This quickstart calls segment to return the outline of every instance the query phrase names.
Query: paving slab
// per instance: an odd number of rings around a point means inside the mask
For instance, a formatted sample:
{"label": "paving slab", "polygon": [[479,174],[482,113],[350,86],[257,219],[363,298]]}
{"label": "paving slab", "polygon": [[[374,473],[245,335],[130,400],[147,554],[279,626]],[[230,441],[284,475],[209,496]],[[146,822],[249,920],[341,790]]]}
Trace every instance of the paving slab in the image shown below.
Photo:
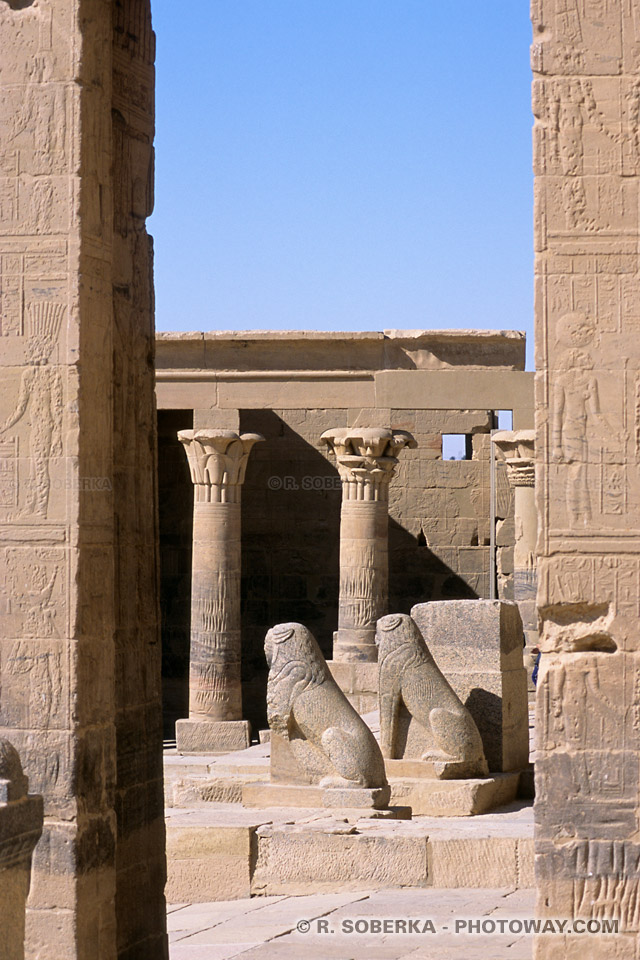
{"label": "paving slab", "polygon": [[[185,924],[192,923],[191,928],[182,931],[170,946],[170,960],[234,960],[237,956],[247,960],[532,960],[532,938],[510,934],[456,934],[449,930],[453,918],[505,917],[533,917],[536,891],[502,888],[480,890],[379,890],[372,893],[260,898],[250,900],[191,905],[179,908]],[[418,933],[371,933],[372,922],[405,920],[412,917],[431,921],[437,931],[424,930]],[[296,929],[299,921],[308,921],[309,931]],[[366,924],[362,933],[354,924],[359,920]]]}

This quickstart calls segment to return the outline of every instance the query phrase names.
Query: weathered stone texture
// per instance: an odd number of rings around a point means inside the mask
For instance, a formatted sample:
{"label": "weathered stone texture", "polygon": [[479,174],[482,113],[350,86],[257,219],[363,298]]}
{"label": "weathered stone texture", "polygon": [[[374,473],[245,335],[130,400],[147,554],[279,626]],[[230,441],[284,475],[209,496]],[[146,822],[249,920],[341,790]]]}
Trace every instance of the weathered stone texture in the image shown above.
{"label": "weathered stone texture", "polygon": [[147,0],[61,0],[55,3],[0,4],[0,292],[2,387],[0,394],[0,572],[8,597],[0,615],[0,659],[3,682],[0,724],[19,750],[34,791],[44,796],[45,828],[35,853],[26,935],[26,957],[128,958],[166,955],[163,885],[164,875],[157,594],[151,249],[143,224],[152,204],[153,37]]}
{"label": "weathered stone texture", "polygon": [[[640,664],[638,622],[640,527],[640,486],[638,482],[640,385],[638,233],[640,82],[638,4],[624,2],[561,6],[547,0],[533,3],[534,47],[536,286],[537,501],[541,522],[538,603],[542,624],[542,663],[537,696],[538,736],[536,774],[536,865],[539,911],[545,916],[620,917],[622,933],[616,939],[590,938],[589,957],[634,956],[639,925],[638,818],[638,757],[640,750]],[[565,956],[586,952],[581,938],[564,943]],[[541,937],[535,952],[540,960],[551,956],[551,946]]]}
{"label": "weathered stone texture", "polygon": [[526,675],[523,664],[523,628],[517,605],[513,601],[467,600],[417,604],[411,612],[436,662],[473,718],[480,733],[490,772],[521,770],[528,765],[528,708]]}
{"label": "weathered stone texture", "polygon": [[390,614],[377,622],[376,638],[379,654],[380,743],[385,760],[413,759],[416,770],[412,775],[448,779],[464,779],[487,776],[488,770],[478,729],[471,715],[436,664],[415,622],[406,614]]}
{"label": "weathered stone texture", "polygon": [[[389,793],[382,754],[373,734],[349,702],[333,678],[312,634],[302,624],[286,623],[270,628],[265,639],[265,651],[270,670],[267,691],[268,720],[271,731],[271,780],[296,784],[316,784],[324,788],[338,788],[346,794],[359,795],[382,788],[387,792],[384,805],[388,805]],[[352,806],[366,805],[353,802]]]}

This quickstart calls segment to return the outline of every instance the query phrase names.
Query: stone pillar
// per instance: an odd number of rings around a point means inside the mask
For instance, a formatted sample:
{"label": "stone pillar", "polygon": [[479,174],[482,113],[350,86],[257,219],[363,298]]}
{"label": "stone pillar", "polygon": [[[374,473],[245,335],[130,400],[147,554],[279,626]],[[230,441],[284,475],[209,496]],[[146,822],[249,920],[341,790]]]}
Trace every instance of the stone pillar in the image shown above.
{"label": "stone pillar", "polygon": [[592,960],[637,956],[640,907],[639,773],[640,745],[640,276],[638,256],[640,177],[640,38],[637,1],[575,4],[536,0],[532,3],[536,267],[536,493],[540,526],[538,541],[538,597],[542,657],[537,690],[535,844],[540,916],[618,921],[618,934],[594,937],[571,932],[560,938],[540,936],[533,949],[537,960],[584,956]]}
{"label": "stone pillar", "polygon": [[333,661],[376,661],[375,633],[377,620],[388,612],[388,509],[389,485],[398,462],[397,455],[406,446],[412,448],[418,446],[410,433],[384,428],[340,429],[327,430],[321,438],[335,454],[342,485],[340,544],[340,586],[338,630],[335,636]]}
{"label": "stone pillar", "polygon": [[0,945],[0,957],[4,960],[25,960],[25,907],[30,885],[31,862],[33,851],[42,833],[43,817],[43,802],[40,796],[28,796],[28,780],[23,774],[19,757],[14,747],[6,740],[0,739],[0,915],[2,919],[2,941]]}
{"label": "stone pillar", "polygon": [[241,490],[251,449],[255,443],[264,439],[260,434],[239,434],[233,430],[202,429],[179,431],[178,436],[185,447],[194,488],[189,705],[189,718],[176,721],[177,748],[180,753],[220,752],[248,747],[250,742],[249,722],[242,719],[240,591],[241,579]]}
{"label": "stone pillar", "polygon": [[0,734],[16,746],[35,792],[44,798],[44,833],[34,852],[26,924],[26,957],[41,960],[167,958],[162,762],[160,645],[157,594],[157,544],[152,247],[145,225],[153,200],[154,46],[149,0],[0,0],[0,588]]}
{"label": "stone pillar", "polygon": [[518,604],[524,629],[528,659],[531,662],[530,649],[538,645],[537,608],[536,600],[537,580],[536,566],[537,514],[535,499],[535,430],[520,430],[516,431],[500,431],[493,434],[492,439],[505,459],[509,482],[514,491],[515,544],[514,549],[514,599]]}

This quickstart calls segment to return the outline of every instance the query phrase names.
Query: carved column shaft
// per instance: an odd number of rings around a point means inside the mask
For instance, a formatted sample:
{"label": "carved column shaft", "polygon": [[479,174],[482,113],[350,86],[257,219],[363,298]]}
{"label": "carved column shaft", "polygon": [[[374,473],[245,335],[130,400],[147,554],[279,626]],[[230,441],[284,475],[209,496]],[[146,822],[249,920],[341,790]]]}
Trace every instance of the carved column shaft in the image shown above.
{"label": "carved column shaft", "polygon": [[230,430],[187,430],[177,434],[186,448],[194,489],[193,541],[189,694],[189,722],[177,721],[178,748],[185,752],[248,745],[248,731],[239,734],[242,743],[226,742],[230,731],[222,732],[222,743],[218,731],[201,725],[242,721],[240,592],[241,576],[241,489],[251,448],[262,436],[255,434],[240,435]]}
{"label": "carved column shaft", "polygon": [[396,456],[404,446],[415,447],[416,443],[412,436],[404,431],[394,431],[384,428],[362,430],[329,430],[321,437],[334,452],[342,483],[342,495],[340,542],[340,590],[338,628],[334,653],[334,660],[353,661],[376,661],[375,630],[377,620],[387,612],[388,598],[388,490],[398,462]]}
{"label": "carved column shaft", "polygon": [[[535,497],[535,430],[521,430],[517,431],[500,431],[494,434],[492,439],[505,459],[509,482],[514,491],[514,522],[515,532],[513,574],[514,598],[519,606],[528,650],[537,645],[538,639],[536,596],[537,587],[536,552],[538,521]],[[528,665],[532,668],[534,660]]]}
{"label": "carved column shaft", "polygon": [[[220,720],[242,720],[240,664],[241,658],[240,601],[241,557],[241,523],[240,502],[211,502],[195,501],[194,506],[191,619],[189,699],[190,718]],[[222,496],[223,490],[211,491]]]}
{"label": "carved column shaft", "polygon": [[[341,513],[340,564],[340,584],[338,630],[338,645],[344,647],[367,645],[375,654],[375,625],[378,619],[387,612],[388,592],[388,501],[343,499]],[[341,652],[336,648],[335,659],[342,659],[337,654]],[[375,659],[374,655],[362,659]]]}

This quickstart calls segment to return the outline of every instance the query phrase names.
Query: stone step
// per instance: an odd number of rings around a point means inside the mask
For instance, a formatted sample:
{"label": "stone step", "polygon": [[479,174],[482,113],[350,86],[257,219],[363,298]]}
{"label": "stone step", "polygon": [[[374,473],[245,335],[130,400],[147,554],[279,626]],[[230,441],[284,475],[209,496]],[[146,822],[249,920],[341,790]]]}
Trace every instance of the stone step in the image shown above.
{"label": "stone step", "polygon": [[533,887],[533,807],[516,802],[496,812],[471,818],[419,817],[412,821],[356,819],[325,811],[297,808],[245,809],[237,804],[211,803],[196,807],[167,810],[168,885],[166,894],[170,902],[201,902],[264,895],[305,895],[312,892],[366,891],[388,887],[455,888],[511,887],[515,889]]}

